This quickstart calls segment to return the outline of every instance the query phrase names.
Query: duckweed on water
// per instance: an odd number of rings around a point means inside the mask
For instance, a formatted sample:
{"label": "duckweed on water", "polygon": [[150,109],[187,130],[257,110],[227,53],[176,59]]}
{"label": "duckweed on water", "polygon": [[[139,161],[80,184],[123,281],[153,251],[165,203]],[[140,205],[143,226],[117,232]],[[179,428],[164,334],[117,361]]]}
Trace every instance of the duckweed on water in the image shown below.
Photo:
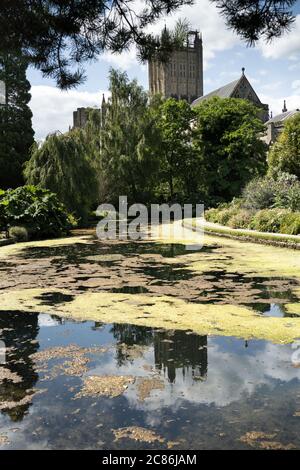
{"label": "duckweed on water", "polygon": [[211,304],[197,304],[166,296],[156,297],[156,296],[102,293],[85,293],[78,295],[73,301],[60,304],[54,309],[47,305],[41,304],[39,297],[47,291],[44,289],[25,289],[20,291],[4,292],[0,294],[0,310],[4,311],[15,310],[27,312],[40,312],[58,315],[67,318],[104,322],[127,323],[142,326],[182,330],[190,330],[200,335],[213,335],[234,336],[247,339],[253,338],[269,340],[275,343],[289,343],[300,337],[300,324],[297,318],[266,317],[258,314],[253,309],[235,305]]}
{"label": "duckweed on water", "polygon": [[142,427],[134,426],[122,428],[112,430],[115,436],[115,441],[126,438],[142,442],[153,443],[155,442],[164,443],[165,439],[158,435],[154,431]]}
{"label": "duckweed on water", "polygon": [[123,394],[130,384],[134,384],[135,378],[132,376],[112,376],[104,375],[102,376],[88,376],[83,379],[84,382],[81,391],[75,395],[75,398],[89,397],[106,396],[112,398],[118,397]]}
{"label": "duckweed on water", "polygon": [[143,401],[149,397],[150,397],[152,391],[155,390],[164,390],[165,386],[163,381],[159,378],[154,377],[152,378],[139,378],[137,384],[138,400]]}
{"label": "duckweed on water", "polygon": [[291,450],[296,447],[292,444],[283,444],[277,441],[272,440],[276,437],[276,433],[267,433],[256,431],[248,432],[240,438],[240,441],[252,447],[257,448],[268,450]]}

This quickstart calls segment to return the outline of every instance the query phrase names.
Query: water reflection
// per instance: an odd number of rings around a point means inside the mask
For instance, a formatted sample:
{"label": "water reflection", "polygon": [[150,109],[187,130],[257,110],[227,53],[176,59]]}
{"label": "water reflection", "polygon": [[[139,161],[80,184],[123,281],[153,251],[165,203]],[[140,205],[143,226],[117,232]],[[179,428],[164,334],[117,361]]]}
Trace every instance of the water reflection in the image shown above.
{"label": "water reflection", "polygon": [[[33,388],[38,380],[38,374],[35,370],[34,364],[30,356],[38,350],[39,344],[36,339],[39,331],[38,314],[24,314],[21,312],[8,312],[10,313],[0,315],[0,323],[1,339],[4,343],[6,347],[6,365],[3,367],[13,374],[17,374],[16,378],[17,382],[9,380],[2,380],[0,388],[0,408],[4,414],[7,414],[14,422],[22,420],[30,407],[30,399],[27,404],[25,399],[30,397]],[[8,408],[4,407],[6,402],[8,402]]]}
{"label": "water reflection", "polygon": [[[126,324],[107,325],[95,322],[75,322],[45,315],[27,314],[20,312],[0,313],[0,327],[1,337],[9,348],[6,368],[19,375],[22,381],[17,383],[8,380],[0,382],[0,407],[2,411],[0,422],[3,431],[10,432],[11,448],[106,448],[141,448],[166,447],[169,440],[179,442],[182,448],[247,448],[238,438],[246,432],[255,430],[278,434],[278,441],[297,444],[299,436],[299,419],[294,416],[300,409],[299,376],[300,370],[294,367],[291,361],[293,350],[290,345],[275,345],[267,342],[252,340],[247,342],[234,338],[200,336],[190,332],[154,329]],[[66,360],[58,359],[41,368],[30,356],[35,352],[57,346],[63,347],[76,343],[79,347],[104,346],[108,350],[98,355],[92,355],[85,375],[132,375],[136,380],[119,398],[99,397],[73,398],[82,389],[82,376],[70,376],[62,372],[51,379],[51,369]],[[166,439],[163,445],[123,441],[115,442],[112,430],[126,426],[140,426],[152,429]],[[163,387],[151,390],[145,399],[139,399],[138,386],[145,379],[162,381]],[[28,392],[34,387],[47,389],[45,393],[31,397]],[[15,433],[11,432],[9,423],[17,421],[20,429]],[[2,407],[7,400],[17,402],[9,410]],[[32,404],[17,405],[28,395]]]}
{"label": "water reflection", "polygon": [[207,351],[207,336],[201,336],[194,334],[188,334],[183,331],[156,331],[154,334],[154,348],[155,364],[158,369],[163,371],[167,374],[169,382],[174,383],[176,379],[176,373],[180,370],[184,379],[189,373],[192,377],[197,378],[205,379],[207,375],[208,362]]}

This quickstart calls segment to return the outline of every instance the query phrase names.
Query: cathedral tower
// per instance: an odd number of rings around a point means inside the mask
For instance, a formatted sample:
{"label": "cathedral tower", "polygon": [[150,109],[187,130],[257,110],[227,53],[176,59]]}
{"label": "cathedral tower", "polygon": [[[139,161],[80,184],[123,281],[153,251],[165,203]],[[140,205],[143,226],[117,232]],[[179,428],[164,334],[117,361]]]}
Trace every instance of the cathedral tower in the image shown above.
{"label": "cathedral tower", "polygon": [[167,63],[161,63],[154,60],[150,61],[148,65],[149,71],[149,87],[150,95],[159,94],[166,98],[171,97],[178,99],[184,99],[191,103],[197,98],[203,95],[203,59],[202,36],[196,31],[190,31],[187,35],[185,44],[179,49],[172,53]]}

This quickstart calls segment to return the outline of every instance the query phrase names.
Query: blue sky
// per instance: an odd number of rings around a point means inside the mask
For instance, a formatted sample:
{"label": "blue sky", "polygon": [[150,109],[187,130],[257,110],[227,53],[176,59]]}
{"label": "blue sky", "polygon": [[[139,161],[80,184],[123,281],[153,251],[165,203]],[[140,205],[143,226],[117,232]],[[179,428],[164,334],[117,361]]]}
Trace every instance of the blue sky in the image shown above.
{"label": "blue sky", "polygon": [[[239,38],[226,28],[224,21],[209,0],[196,0],[194,6],[184,7],[174,15],[160,20],[151,30],[159,32],[165,23],[171,28],[179,17],[185,17],[189,19],[192,27],[201,31],[203,35],[204,61],[204,92],[206,93],[239,77],[242,67],[246,67],[246,74],[260,98],[262,102],[268,103],[273,114],[280,113],[283,103],[283,98],[287,100],[288,109],[300,108],[300,2],[296,3],[295,12],[297,17],[291,32],[270,44],[260,43],[254,48],[247,47]],[[62,92],[55,87],[55,83],[51,80],[43,78],[39,71],[32,69],[28,70],[28,77],[32,85],[32,98],[31,105],[33,112],[33,123],[37,139],[42,139],[50,132],[58,130],[64,133],[72,123],[72,111],[81,106],[99,106],[103,92],[107,95],[108,81],[108,72],[110,67],[126,70],[130,78],[137,78],[140,84],[148,88],[147,66],[139,64],[136,59],[134,49],[119,56],[106,53],[95,62],[86,66],[87,81],[75,90],[67,92]],[[136,0],[137,9],[144,3],[140,0]]]}

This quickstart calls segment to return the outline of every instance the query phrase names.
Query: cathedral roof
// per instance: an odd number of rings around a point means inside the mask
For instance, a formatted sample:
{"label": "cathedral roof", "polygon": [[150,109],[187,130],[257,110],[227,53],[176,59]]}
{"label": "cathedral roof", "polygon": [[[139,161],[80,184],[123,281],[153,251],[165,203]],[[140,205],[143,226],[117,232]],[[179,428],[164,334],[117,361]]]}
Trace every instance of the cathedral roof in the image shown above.
{"label": "cathedral roof", "polygon": [[257,105],[268,106],[266,105],[262,105],[258,96],[247,78],[245,74],[245,69],[243,66],[242,71],[242,75],[238,79],[231,82],[205,95],[198,98],[192,102],[192,107],[203,101],[211,98],[216,96],[222,98],[226,98],[241,97],[239,90],[241,88],[247,91],[247,95],[251,95],[250,101],[254,101]]}
{"label": "cathedral roof", "polygon": [[240,78],[238,79],[233,81],[228,84],[213,91],[205,95],[200,97],[193,101],[192,106],[194,106],[203,101],[215,96],[217,96],[221,98],[228,98],[232,96],[236,87],[240,81],[242,79]]}

